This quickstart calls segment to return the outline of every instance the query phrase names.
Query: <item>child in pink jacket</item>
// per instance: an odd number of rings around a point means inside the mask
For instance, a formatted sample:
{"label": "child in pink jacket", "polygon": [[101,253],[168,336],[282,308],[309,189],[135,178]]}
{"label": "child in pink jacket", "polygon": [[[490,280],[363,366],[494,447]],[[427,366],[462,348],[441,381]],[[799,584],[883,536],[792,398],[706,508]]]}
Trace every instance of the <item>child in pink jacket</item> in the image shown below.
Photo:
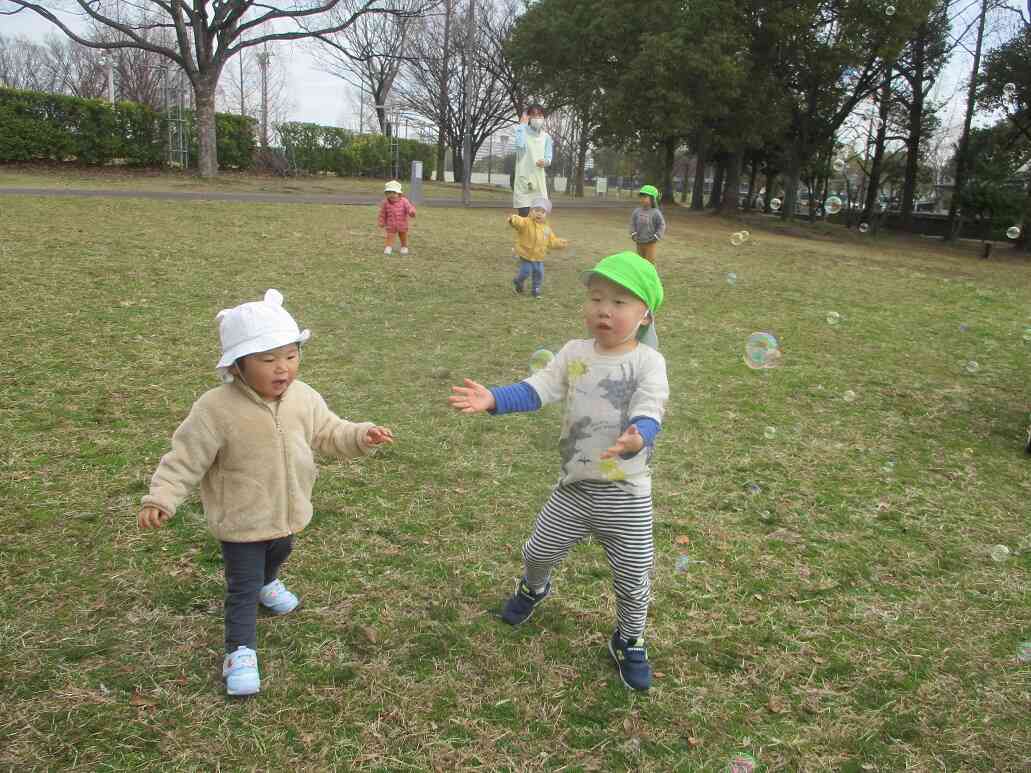
{"label": "child in pink jacket", "polygon": [[380,208],[378,218],[378,226],[385,229],[385,242],[384,255],[392,255],[395,233],[398,237],[401,245],[400,254],[405,255],[409,254],[408,243],[409,218],[415,218],[416,214],[415,208],[403,194],[400,182],[393,180],[386,184],[384,189],[385,199]]}

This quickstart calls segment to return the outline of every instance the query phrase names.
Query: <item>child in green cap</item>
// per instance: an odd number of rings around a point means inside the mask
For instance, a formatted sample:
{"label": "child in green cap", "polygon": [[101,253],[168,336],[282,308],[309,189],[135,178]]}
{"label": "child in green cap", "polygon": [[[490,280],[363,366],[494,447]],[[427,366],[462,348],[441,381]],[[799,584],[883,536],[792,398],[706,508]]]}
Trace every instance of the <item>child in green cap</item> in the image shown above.
{"label": "child in green cap", "polygon": [[661,196],[657,188],[651,185],[643,185],[639,192],[640,206],[633,211],[630,224],[631,237],[637,245],[637,253],[654,265],[657,242],[664,237],[666,226],[664,218],[658,206]]}
{"label": "child in green cap", "polygon": [[546,367],[519,383],[490,389],[470,379],[452,389],[449,405],[464,414],[487,412],[494,414],[536,410],[548,403],[563,401],[564,409],[560,442],[561,467],[558,483],[537,517],[532,535],[523,546],[524,574],[501,616],[510,625],[522,624],[552,591],[551,572],[577,543],[590,536],[602,544],[612,569],[618,623],[608,646],[624,684],[636,690],[647,690],[651,683],[651,672],[643,637],[650,595],[650,573],[654,556],[650,462],[669,392],[664,358],[655,348],[638,343],[641,335],[652,323],[663,298],[663,289],[654,266],[632,251],[608,256],[583,276],[587,291],[583,314],[591,338],[569,341]]}

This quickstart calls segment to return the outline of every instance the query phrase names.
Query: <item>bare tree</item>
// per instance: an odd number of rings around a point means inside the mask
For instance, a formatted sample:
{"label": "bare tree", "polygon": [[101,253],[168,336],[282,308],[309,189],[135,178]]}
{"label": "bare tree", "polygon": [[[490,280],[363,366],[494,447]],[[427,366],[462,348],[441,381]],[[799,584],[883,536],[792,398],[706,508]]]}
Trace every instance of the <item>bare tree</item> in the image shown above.
{"label": "bare tree", "polygon": [[60,79],[54,77],[54,70],[49,64],[47,47],[22,36],[11,38],[0,37],[0,85],[16,89],[51,92],[62,92]]}
{"label": "bare tree", "polygon": [[[439,127],[453,155],[455,179],[464,179],[465,163],[472,163],[484,141],[500,129],[514,123],[510,97],[499,78],[487,64],[503,54],[484,32],[484,14],[479,13],[471,35],[466,24],[452,23],[450,31],[451,48],[446,69],[442,55],[445,19],[433,16],[423,18],[411,38],[409,63],[396,87],[400,106]],[[471,141],[471,159],[463,157],[463,141],[467,132],[466,114],[469,118],[468,130]],[[468,18],[456,3],[455,19]],[[441,99],[443,88],[450,96],[448,100]],[[468,112],[466,106],[466,94],[471,96]]]}
{"label": "bare tree", "polygon": [[387,105],[396,79],[402,66],[408,42],[414,27],[414,13],[418,0],[396,0],[401,8],[408,6],[411,10],[405,15],[365,15],[339,32],[320,36],[313,41],[313,54],[321,69],[359,90],[363,100],[366,94],[370,95],[381,133],[387,134]]}
{"label": "bare tree", "polygon": [[[80,45],[101,49],[141,49],[158,54],[181,68],[186,74],[194,91],[197,122],[200,174],[205,177],[214,177],[218,170],[215,116],[216,91],[223,69],[232,57],[249,48],[277,41],[296,40],[328,35],[344,30],[365,14],[378,13],[407,14],[411,11],[396,10],[394,0],[194,0],[110,0],[53,0],[47,3],[30,0],[0,0],[0,16],[29,12],[39,15]],[[77,12],[95,24],[109,29],[116,36],[114,40],[93,40],[68,24],[59,13],[62,7]],[[149,33],[156,30],[174,34],[175,45],[152,41]],[[124,11],[135,10],[156,21],[143,23],[125,20]]]}
{"label": "bare tree", "polygon": [[[267,125],[274,127],[288,119],[293,104],[290,97],[288,72],[282,56],[275,55],[271,52],[250,50],[242,52],[234,63],[227,68],[219,87],[217,103],[221,110],[251,117],[261,126],[263,102],[267,111]],[[266,70],[265,94],[262,93],[261,56],[269,54]]]}

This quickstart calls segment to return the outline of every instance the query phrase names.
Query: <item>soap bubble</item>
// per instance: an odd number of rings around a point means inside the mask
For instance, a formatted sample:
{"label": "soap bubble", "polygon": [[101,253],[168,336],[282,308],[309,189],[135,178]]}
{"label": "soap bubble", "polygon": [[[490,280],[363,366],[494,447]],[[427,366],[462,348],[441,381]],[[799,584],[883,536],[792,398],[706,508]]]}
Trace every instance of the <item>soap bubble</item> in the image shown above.
{"label": "soap bubble", "polygon": [[780,210],[782,203],[779,198],[773,198],[770,202],[770,207],[771,211],[776,212]]}
{"label": "soap bubble", "polygon": [[678,573],[684,573],[688,570],[692,562],[689,556],[685,555],[680,555],[676,558],[675,565],[675,571]]}
{"label": "soap bubble", "polygon": [[1019,644],[1017,648],[1017,652],[1016,659],[1018,663],[1025,664],[1031,663],[1031,641],[1027,641]]}
{"label": "soap bubble", "polygon": [[834,215],[841,211],[842,206],[842,202],[840,198],[836,196],[830,196],[825,200],[824,205],[825,212],[829,215]]}
{"label": "soap bubble", "polygon": [[727,773],[753,773],[757,768],[757,762],[751,755],[742,753],[734,756],[731,760],[727,767]]}
{"label": "soap bubble", "polygon": [[860,223],[858,227],[858,232],[866,234],[869,230],[869,224],[864,222],[865,223]]}
{"label": "soap bubble", "polygon": [[964,333],[968,331],[969,330],[969,326],[965,323],[961,323],[959,326],[959,332]]}
{"label": "soap bubble", "polygon": [[1022,338],[1025,343],[1031,344],[1031,327],[1026,327],[1023,333]]}
{"label": "soap bubble", "polygon": [[529,362],[529,369],[532,375],[544,369],[554,360],[555,356],[550,350],[542,348],[535,351],[531,356]]}
{"label": "soap bubble", "polygon": [[842,316],[836,311],[831,311],[827,313],[826,319],[827,323],[833,326],[838,324]]}
{"label": "soap bubble", "polygon": [[778,340],[772,335],[764,332],[757,332],[748,337],[745,349],[745,361],[748,366],[753,369],[773,368],[779,364],[781,356]]}
{"label": "soap bubble", "polygon": [[745,486],[746,490],[749,495],[753,496],[757,495],[762,492],[761,487],[757,484],[753,482],[749,481]]}
{"label": "soap bubble", "polygon": [[979,364],[975,361],[971,360],[965,364],[965,368],[966,372],[970,374],[976,374],[979,370]]}
{"label": "soap bubble", "polygon": [[1010,550],[1006,545],[998,544],[992,547],[989,553],[992,560],[996,562],[1004,562],[1010,557]]}
{"label": "soap bubble", "polygon": [[894,460],[888,459],[882,467],[882,472],[889,474],[894,474],[896,464]]}
{"label": "soap bubble", "polygon": [[750,237],[750,232],[746,230],[742,230],[740,233],[743,238],[743,239],[748,240]]}
{"label": "soap bubble", "polygon": [[726,282],[732,286],[736,285],[737,278],[737,274],[734,272],[728,272],[726,275]]}
{"label": "soap bubble", "polygon": [[745,239],[740,232],[736,232],[731,235],[730,240],[732,246],[739,246],[744,243]]}
{"label": "soap bubble", "polygon": [[896,8],[892,5],[888,5],[885,9],[886,16],[890,17],[894,16],[896,12]]}
{"label": "soap bubble", "polygon": [[834,160],[832,167],[835,172],[840,173],[845,169],[846,165],[845,161],[839,158]]}
{"label": "soap bubble", "polygon": [[852,390],[848,390],[843,393],[843,400],[850,403],[855,401],[856,397],[857,397],[856,393]]}
{"label": "soap bubble", "polygon": [[1014,240],[1019,239],[1021,232],[1021,228],[1018,226],[1010,226],[1006,231],[1006,235],[1008,239]]}
{"label": "soap bubble", "polygon": [[776,435],[777,431],[775,427],[771,426],[767,426],[764,431],[764,437],[769,440],[773,439]]}

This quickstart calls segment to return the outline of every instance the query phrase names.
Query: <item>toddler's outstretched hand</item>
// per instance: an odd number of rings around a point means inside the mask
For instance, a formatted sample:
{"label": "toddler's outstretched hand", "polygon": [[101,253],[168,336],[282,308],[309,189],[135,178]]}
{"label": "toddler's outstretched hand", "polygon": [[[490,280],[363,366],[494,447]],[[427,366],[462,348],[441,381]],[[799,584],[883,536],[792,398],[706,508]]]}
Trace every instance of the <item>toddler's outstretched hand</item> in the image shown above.
{"label": "toddler's outstretched hand", "polygon": [[563,249],[569,246],[569,241],[566,239],[558,239],[558,246]]}
{"label": "toddler's outstretched hand", "polygon": [[636,425],[631,424],[617,439],[615,443],[600,455],[600,459],[608,459],[623,456],[627,454],[635,454],[641,450],[644,446],[644,440],[638,431]]}
{"label": "toddler's outstretched hand", "polygon": [[384,444],[389,444],[393,443],[394,437],[391,430],[385,427],[375,426],[368,430],[365,437],[365,444],[372,446],[378,446]]}
{"label": "toddler's outstretched hand", "polygon": [[140,529],[153,528],[158,528],[166,524],[170,518],[168,514],[155,507],[147,506],[141,509],[138,515],[138,525]]}
{"label": "toddler's outstretched hand", "polygon": [[463,379],[464,387],[452,386],[452,394],[448,399],[448,404],[457,411],[469,414],[488,411],[496,407],[494,395],[484,386],[470,379]]}

